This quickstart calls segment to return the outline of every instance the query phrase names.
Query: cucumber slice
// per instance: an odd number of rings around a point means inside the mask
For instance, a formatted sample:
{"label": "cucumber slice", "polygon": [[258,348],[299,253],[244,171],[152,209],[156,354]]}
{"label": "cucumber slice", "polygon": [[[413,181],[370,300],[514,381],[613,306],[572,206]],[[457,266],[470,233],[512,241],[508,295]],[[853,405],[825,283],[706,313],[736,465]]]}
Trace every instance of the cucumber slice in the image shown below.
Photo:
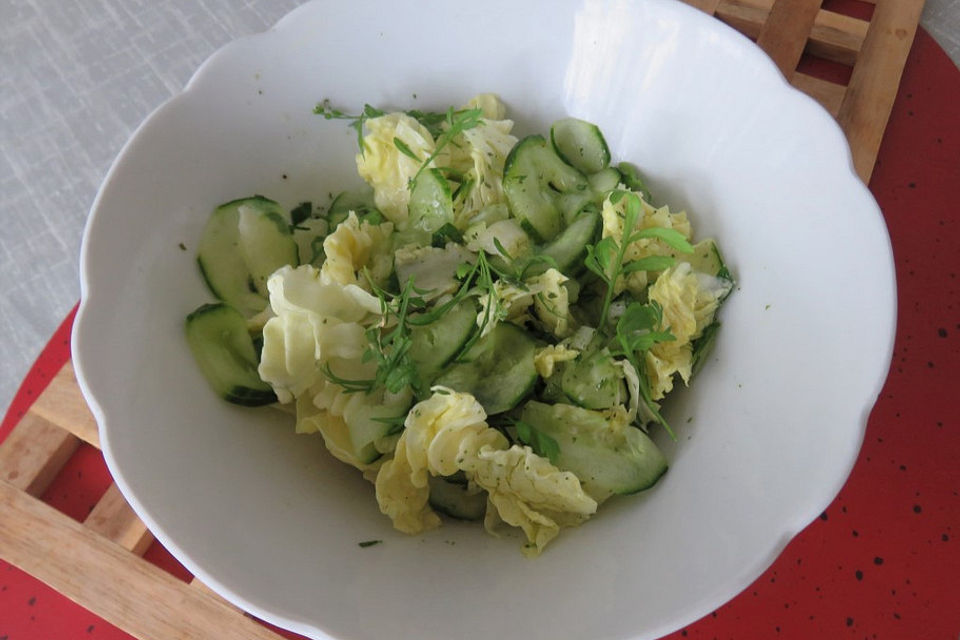
{"label": "cucumber slice", "polygon": [[503,220],[507,220],[510,216],[508,205],[501,203],[496,203],[487,206],[479,210],[469,221],[469,226],[473,226],[482,223],[489,226],[496,222]]}
{"label": "cucumber slice", "polygon": [[733,278],[724,261],[718,246],[714,240],[708,238],[694,245],[692,254],[678,254],[674,256],[679,260],[688,262],[694,271],[700,272],[733,282]]}
{"label": "cucumber slice", "polygon": [[421,230],[432,234],[445,224],[452,224],[454,219],[453,212],[453,203],[450,187],[440,170],[433,168],[424,171],[418,176],[412,187],[408,208],[410,228]]}
{"label": "cucumber slice", "polygon": [[[413,327],[410,332],[412,344],[408,353],[411,359],[416,365],[421,381],[430,384],[437,375],[462,348],[476,328],[477,311],[473,302],[468,300],[456,305],[440,318],[431,324]],[[410,320],[415,324],[417,316],[413,315]]]}
{"label": "cucumber slice", "polygon": [[653,204],[652,196],[638,168],[634,164],[627,162],[620,162],[617,167],[621,175],[621,182],[630,190],[639,193],[647,203]]}
{"label": "cucumber slice", "polygon": [[[584,212],[553,241],[540,249],[541,254],[551,257],[556,262],[558,270],[567,275],[577,275],[584,267],[584,260],[586,256],[586,246],[594,242],[600,228],[601,216],[599,212]],[[535,265],[531,270],[531,275],[538,275],[536,269],[541,265]],[[540,272],[547,268],[543,265]]]}
{"label": "cucumber slice", "polygon": [[279,268],[286,265],[295,266],[299,264],[298,246],[292,235],[290,226],[284,216],[275,210],[243,203],[237,208],[239,240],[240,249],[252,281],[259,294],[268,298],[267,279]]}
{"label": "cucumber slice", "polygon": [[591,189],[586,189],[582,191],[577,191],[561,194],[557,198],[557,205],[561,212],[564,224],[569,225],[581,214],[592,209],[599,211],[601,201],[598,194]]}
{"label": "cucumber slice", "polygon": [[[678,259],[689,261],[693,270],[714,276],[730,283],[730,288],[718,299],[721,305],[730,294],[733,288],[734,279],[724,261],[718,246],[713,239],[706,239],[694,245],[694,253],[677,255]],[[715,319],[704,328],[701,334],[692,344],[692,364],[691,375],[695,376],[703,366],[712,351],[721,323]],[[719,311],[719,305],[715,317]]]}
{"label": "cucumber slice", "polygon": [[202,276],[213,294],[245,315],[255,315],[267,306],[265,279],[282,265],[298,265],[297,247],[287,223],[288,214],[274,201],[258,196],[225,203],[214,210],[208,220],[199,243],[197,259]]}
{"label": "cucumber slice", "polygon": [[474,251],[483,251],[492,256],[501,256],[500,246],[504,249],[510,257],[515,258],[528,254],[531,248],[531,242],[529,236],[515,220],[509,219],[495,222],[489,225],[479,224],[471,226],[464,234],[464,239],[468,248]]}
{"label": "cucumber slice", "polygon": [[249,406],[257,406],[275,403],[277,399],[270,385],[262,381],[257,373],[258,359],[253,340],[247,330],[246,320],[240,312],[225,303],[204,304],[188,315],[185,324],[186,338],[190,349],[203,375],[217,394],[229,402]]}
{"label": "cucumber slice", "polygon": [[444,248],[428,246],[407,245],[396,250],[394,254],[394,263],[398,282],[401,289],[412,277],[415,286],[426,300],[433,300],[445,294],[454,292],[461,286],[456,277],[457,267],[466,262],[473,263],[476,259],[474,254],[460,244],[448,243]]}
{"label": "cucumber slice", "polygon": [[524,407],[520,420],[555,439],[560,450],[556,460],[557,467],[575,474],[586,492],[597,499],[603,499],[612,494],[630,494],[649,488],[666,472],[668,466],[666,458],[651,439],[639,429],[631,426],[612,425],[601,413],[563,404],[550,405],[530,400]]}
{"label": "cucumber slice", "polygon": [[381,215],[375,204],[373,188],[365,185],[357,189],[345,191],[338,194],[331,203],[327,216],[329,223],[329,228],[331,232],[348,217],[350,211],[354,211],[359,218],[375,213]]}
{"label": "cucumber slice", "polygon": [[604,196],[618,187],[623,178],[619,170],[613,167],[608,167],[600,171],[592,174],[588,176],[588,180],[593,190]]}
{"label": "cucumber slice", "polygon": [[481,491],[474,493],[469,493],[465,483],[458,483],[444,478],[430,475],[428,479],[429,491],[429,503],[435,510],[457,519],[472,521],[482,520],[486,512],[487,492]]}
{"label": "cucumber slice", "polygon": [[691,368],[691,378],[697,375],[705,363],[713,348],[721,323],[715,320],[705,327],[700,336],[692,343]]}
{"label": "cucumber slice", "polygon": [[609,166],[611,155],[606,142],[598,126],[592,123],[574,118],[565,118],[555,122],[551,127],[550,134],[553,147],[561,159],[582,173],[591,174],[604,170]]}
{"label": "cucumber slice", "polygon": [[534,356],[537,346],[535,341],[521,328],[508,322],[501,322],[488,334],[477,341],[464,356],[462,361],[451,363],[434,382],[457,391],[471,393],[490,415],[504,412],[516,406],[532,389],[538,377],[534,363]]}
{"label": "cucumber slice", "polygon": [[536,241],[549,241],[559,233],[562,225],[562,215],[556,201],[558,193],[585,191],[590,187],[584,175],[561,160],[541,135],[531,135],[519,141],[507,156],[504,166],[503,188],[511,211]]}
{"label": "cucumber slice", "polygon": [[381,388],[375,395],[356,395],[348,401],[347,407],[343,410],[343,419],[347,426],[353,448],[366,462],[378,457],[379,452],[375,453],[374,441],[387,435],[395,427],[394,420],[402,420],[412,404],[412,394],[405,392],[394,394],[388,392]]}
{"label": "cucumber slice", "polygon": [[624,383],[622,370],[615,363],[607,348],[582,354],[576,359],[564,365],[559,386],[568,399],[579,406],[589,409],[607,409],[619,404],[625,404],[628,398],[626,387]]}
{"label": "cucumber slice", "polygon": [[319,268],[326,257],[323,247],[323,242],[329,230],[328,221],[322,218],[309,218],[295,225],[293,232],[293,236],[298,248],[299,264],[312,264]]}

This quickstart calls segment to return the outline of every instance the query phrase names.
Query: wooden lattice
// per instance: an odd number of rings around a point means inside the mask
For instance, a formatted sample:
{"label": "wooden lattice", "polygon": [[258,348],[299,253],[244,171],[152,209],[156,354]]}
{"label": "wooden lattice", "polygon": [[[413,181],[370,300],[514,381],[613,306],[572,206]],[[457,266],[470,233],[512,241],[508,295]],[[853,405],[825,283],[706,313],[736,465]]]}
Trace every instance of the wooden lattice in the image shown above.
{"label": "wooden lattice", "polygon": [[[773,60],[792,85],[816,99],[838,120],[850,143],[857,172],[865,183],[869,181],[898,89],[904,65],[919,22],[925,0],[866,0],[864,4],[875,5],[869,21],[822,8],[823,0],[684,0],[689,4],[709,13],[753,39]],[[841,84],[796,70],[804,53],[832,62],[853,67],[849,82]]]}

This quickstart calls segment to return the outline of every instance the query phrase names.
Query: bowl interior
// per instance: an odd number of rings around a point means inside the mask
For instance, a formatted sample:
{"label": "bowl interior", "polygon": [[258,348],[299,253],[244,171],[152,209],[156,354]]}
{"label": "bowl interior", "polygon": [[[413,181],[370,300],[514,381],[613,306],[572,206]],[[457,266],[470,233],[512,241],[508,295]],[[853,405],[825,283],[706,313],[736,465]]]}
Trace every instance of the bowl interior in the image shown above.
{"label": "bowl interior", "polygon": [[[73,343],[80,381],[100,424],[105,455],[120,488],[158,537],[189,569],[240,606],[272,622],[315,637],[406,637],[650,638],[687,624],[733,596],[770,564],[789,539],[829,504],[847,476],[890,357],[894,319],[893,267],[886,230],[874,200],[853,174],[843,134],[819,106],[791,89],[755,45],[705,15],[669,0],[438,3],[413,14],[404,4],[368,2],[306,4],[265,34],[236,41],[205,64],[185,92],[162,107],[139,129],[111,171],[94,206],[83,244],[83,300]],[[613,499],[585,526],[565,532],[535,561],[521,557],[519,537],[492,538],[476,525],[451,522],[424,536],[406,537],[378,512],[371,485],[327,454],[319,437],[295,436],[289,416],[273,409],[247,410],[228,406],[208,391],[183,339],[183,318],[209,297],[195,266],[195,246],[210,210],[221,202],[259,192],[290,206],[356,185],[356,135],[340,121],[325,121],[310,111],[324,97],[345,110],[370,104],[395,108],[445,109],[485,90],[501,94],[521,134],[544,131],[553,119],[570,113],[599,123],[616,159],[633,161],[645,171],[659,200],[689,211],[697,237],[717,237],[740,284],[722,311],[723,327],[713,356],[691,391],[683,390],[666,407],[679,441],[657,437],[671,460],[671,470],[650,494]],[[363,549],[356,543],[373,539],[384,543]]]}

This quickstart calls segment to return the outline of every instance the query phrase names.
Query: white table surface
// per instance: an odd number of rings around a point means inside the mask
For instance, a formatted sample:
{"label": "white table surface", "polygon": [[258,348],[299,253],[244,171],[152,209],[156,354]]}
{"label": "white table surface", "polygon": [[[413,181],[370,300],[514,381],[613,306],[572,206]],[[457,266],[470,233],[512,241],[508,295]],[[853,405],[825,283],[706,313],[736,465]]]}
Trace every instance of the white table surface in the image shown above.
{"label": "white table surface", "polygon": [[[138,124],[166,99],[180,90],[197,67],[216,49],[239,36],[264,30],[301,2],[293,0],[0,0],[0,265],[0,412],[5,410],[33,361],[79,296],[78,259],[82,230],[97,189],[116,154]],[[960,63],[960,0],[927,0],[922,25],[936,38],[956,63]]]}

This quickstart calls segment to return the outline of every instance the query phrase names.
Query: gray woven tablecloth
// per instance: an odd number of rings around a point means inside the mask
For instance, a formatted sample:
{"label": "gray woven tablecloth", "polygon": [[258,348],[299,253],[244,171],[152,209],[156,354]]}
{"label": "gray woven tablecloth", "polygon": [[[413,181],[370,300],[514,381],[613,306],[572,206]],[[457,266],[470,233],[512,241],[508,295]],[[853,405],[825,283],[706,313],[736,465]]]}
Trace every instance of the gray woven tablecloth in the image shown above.
{"label": "gray woven tablecloth", "polygon": [[[127,137],[152,110],[182,88],[197,67],[216,49],[239,36],[265,30],[300,2],[293,0],[0,0],[0,263],[0,410],[5,410],[28,369],[60,321],[79,298],[78,255],[83,226],[98,185]],[[922,23],[956,61],[960,60],[960,0],[928,0]]]}

